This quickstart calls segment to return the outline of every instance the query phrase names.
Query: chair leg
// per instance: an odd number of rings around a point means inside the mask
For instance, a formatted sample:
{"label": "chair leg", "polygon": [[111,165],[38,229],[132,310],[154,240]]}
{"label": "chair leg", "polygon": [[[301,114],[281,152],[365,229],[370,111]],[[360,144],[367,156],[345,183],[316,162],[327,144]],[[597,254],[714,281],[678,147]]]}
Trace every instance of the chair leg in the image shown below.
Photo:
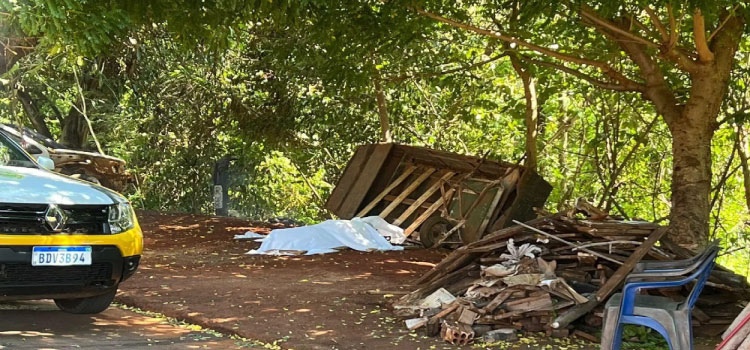
{"label": "chair leg", "polygon": [[624,324],[618,322],[616,326],[614,331],[613,336],[612,350],[620,350],[622,344]]}
{"label": "chair leg", "polygon": [[[609,317],[609,321],[605,315],[605,324],[602,332],[600,350],[620,350],[622,342],[624,324],[618,323],[617,317]],[[616,314],[613,316],[617,316]]]}
{"label": "chair leg", "polygon": [[692,350],[692,336],[693,338],[692,329],[692,318],[689,312],[683,317],[677,317],[675,321],[676,326],[679,325],[687,325],[676,329],[676,333],[677,339],[672,340],[675,344],[672,345],[675,347],[673,350]]}
{"label": "chair leg", "polygon": [[601,337],[600,350],[613,350],[613,342],[615,330],[617,326],[617,312],[613,312],[609,309],[605,309],[603,320],[603,329]]}

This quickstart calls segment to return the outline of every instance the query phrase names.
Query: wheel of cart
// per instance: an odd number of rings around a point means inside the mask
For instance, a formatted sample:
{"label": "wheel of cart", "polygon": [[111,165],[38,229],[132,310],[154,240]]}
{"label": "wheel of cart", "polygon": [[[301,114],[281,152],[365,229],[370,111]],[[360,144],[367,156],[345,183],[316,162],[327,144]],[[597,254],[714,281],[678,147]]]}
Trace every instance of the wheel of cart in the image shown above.
{"label": "wheel of cart", "polygon": [[442,244],[457,243],[461,242],[451,242],[445,237],[456,225],[446,218],[439,215],[429,218],[420,226],[419,233],[419,239],[423,246],[427,248],[432,248]]}
{"label": "wheel of cart", "polygon": [[500,181],[493,181],[474,179],[468,179],[459,183],[456,188],[456,193],[443,210],[441,214],[432,216],[423,222],[419,230],[419,238],[424,246],[430,248],[440,246],[457,246],[474,242],[481,238],[491,222],[497,219],[495,210],[502,200],[504,191]]}

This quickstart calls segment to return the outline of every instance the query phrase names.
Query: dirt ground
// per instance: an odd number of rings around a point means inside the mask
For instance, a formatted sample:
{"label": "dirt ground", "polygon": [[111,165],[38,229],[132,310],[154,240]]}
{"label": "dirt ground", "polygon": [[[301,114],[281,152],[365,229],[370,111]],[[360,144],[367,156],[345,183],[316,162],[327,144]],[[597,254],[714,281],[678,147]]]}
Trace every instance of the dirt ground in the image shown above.
{"label": "dirt ground", "polygon": [[170,349],[239,349],[243,343],[214,333],[204,331],[188,325],[171,323],[166,319],[157,315],[145,315],[117,307],[112,307],[102,313],[94,315],[77,315],[65,313],[59,310],[52,301],[20,301],[0,303],[0,349],[107,349],[112,348],[145,350],[157,348],[165,350]]}
{"label": "dirt ground", "polygon": [[270,231],[269,225],[251,224],[242,220],[190,215],[164,215],[143,211],[139,216],[145,235],[146,250],[140,270],[133,278],[122,285],[118,300],[126,304],[157,312],[222,331],[265,342],[279,344],[284,348],[307,349],[353,349],[357,348],[426,349],[433,345],[443,347],[444,343],[406,331],[401,321],[396,319],[385,306],[386,298],[382,295],[366,294],[369,290],[405,291],[416,276],[427,270],[442,258],[442,254],[426,250],[380,253],[364,253],[352,251],[316,256],[288,257],[253,256],[243,254],[250,249],[259,247],[259,243],[233,240],[233,236],[249,230],[263,234]]}
{"label": "dirt ground", "polygon": [[[160,313],[219,331],[290,349],[454,349],[458,348],[434,338],[408,331],[386,306],[389,296],[368,293],[373,290],[388,292],[409,291],[409,285],[415,278],[429,269],[443,257],[442,253],[430,250],[412,250],[400,252],[368,253],[349,251],[319,256],[279,257],[244,255],[246,251],[258,247],[260,243],[233,240],[233,236],[250,230],[262,234],[268,233],[272,227],[268,224],[255,224],[240,220],[205,216],[140,212],[139,217],[144,231],[146,249],[139,272],[130,280],[122,284],[118,300],[124,304]],[[584,342],[574,337],[552,342],[530,338],[511,347],[521,349],[548,348],[598,349],[598,345]]]}

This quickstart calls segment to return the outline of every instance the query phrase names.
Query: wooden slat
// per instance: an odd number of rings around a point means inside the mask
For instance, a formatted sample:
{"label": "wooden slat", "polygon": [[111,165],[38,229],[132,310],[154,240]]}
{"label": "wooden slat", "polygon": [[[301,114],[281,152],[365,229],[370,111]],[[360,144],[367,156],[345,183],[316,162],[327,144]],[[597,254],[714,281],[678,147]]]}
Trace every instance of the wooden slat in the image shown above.
{"label": "wooden slat", "polygon": [[506,192],[504,187],[500,186],[497,191],[480,226],[478,230],[479,234],[479,238],[481,238],[488,226],[491,219],[494,215],[497,207],[504,193]]}
{"label": "wooden slat", "polygon": [[553,304],[551,297],[548,293],[544,293],[544,294],[537,296],[506,302],[503,306],[509,311],[523,311],[525,312],[539,310],[552,310]]}
{"label": "wooden slat", "polygon": [[[410,205],[417,201],[408,198],[401,201],[402,204],[409,205]],[[396,196],[392,195],[388,195],[383,198],[383,201],[388,201],[388,202],[392,201],[396,199]],[[430,207],[433,203],[431,202],[425,202],[420,205],[421,208],[426,209]]]}
{"label": "wooden slat", "polygon": [[335,214],[339,216],[339,210],[350,190],[356,182],[367,160],[369,154],[373,148],[373,145],[365,145],[357,148],[354,154],[347,164],[337,183],[327,201],[326,208]]}
{"label": "wooden slat", "polygon": [[407,237],[411,234],[428,218],[436,211],[439,209],[443,202],[450,201],[454,193],[455,189],[452,188],[443,196],[434,202],[432,206],[423,212],[408,228],[404,230],[404,233]]}
{"label": "wooden slat", "polygon": [[368,158],[363,168],[356,181],[349,191],[348,195],[344,199],[337,215],[341,218],[346,219],[350,219],[357,213],[373,183],[378,176],[381,168],[387,159],[393,146],[390,142],[385,144],[378,144],[374,145],[374,149]]}
{"label": "wooden slat", "polygon": [[413,165],[409,165],[398,178],[397,178],[384,190],[363,209],[355,216],[362,217],[368,213],[387,195],[395,188],[403,182],[411,173],[415,171],[417,167]]}
{"label": "wooden slat", "polygon": [[400,204],[402,200],[406,198],[433,173],[437,169],[431,168],[426,168],[424,172],[416,179],[411,183],[409,185],[402,193],[398,195],[396,199],[387,206],[379,215],[380,217],[385,218]]}
{"label": "wooden slat", "polygon": [[402,224],[411,215],[426,201],[439,189],[443,182],[448,180],[456,174],[453,172],[447,172],[439,179],[433,184],[413,203],[391,224],[398,226]]}

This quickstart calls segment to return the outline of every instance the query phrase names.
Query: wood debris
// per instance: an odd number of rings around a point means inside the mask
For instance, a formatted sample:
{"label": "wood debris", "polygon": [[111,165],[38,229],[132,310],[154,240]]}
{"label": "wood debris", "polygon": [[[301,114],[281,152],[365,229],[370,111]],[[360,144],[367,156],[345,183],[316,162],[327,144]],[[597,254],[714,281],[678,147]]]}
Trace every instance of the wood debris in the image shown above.
{"label": "wood debris", "polygon": [[[435,325],[440,321],[444,340],[458,344],[473,338],[468,330],[476,326],[537,332],[542,331],[553,337],[566,337],[572,335],[591,340],[597,339],[589,334],[601,325],[601,304],[620,288],[625,278],[642,259],[657,260],[671,260],[688,258],[656,244],[667,229],[649,222],[619,220],[599,212],[589,215],[585,207],[575,213],[559,213],[535,219],[524,224],[505,228],[486,235],[483,239],[463,246],[453,251],[442,261],[416,281],[417,289],[399,299],[397,305],[415,305],[439,289],[457,297],[453,303],[443,305],[443,310],[428,321]],[[719,300],[727,307],[740,298],[731,291],[740,290],[747,292],[748,286],[726,276],[727,272],[717,267],[719,272],[711,275],[712,284],[703,291],[707,303],[715,303]],[[732,319],[713,307],[700,310],[694,321],[694,325],[711,325],[723,331]],[[685,297],[688,290],[673,290],[656,292]]]}

